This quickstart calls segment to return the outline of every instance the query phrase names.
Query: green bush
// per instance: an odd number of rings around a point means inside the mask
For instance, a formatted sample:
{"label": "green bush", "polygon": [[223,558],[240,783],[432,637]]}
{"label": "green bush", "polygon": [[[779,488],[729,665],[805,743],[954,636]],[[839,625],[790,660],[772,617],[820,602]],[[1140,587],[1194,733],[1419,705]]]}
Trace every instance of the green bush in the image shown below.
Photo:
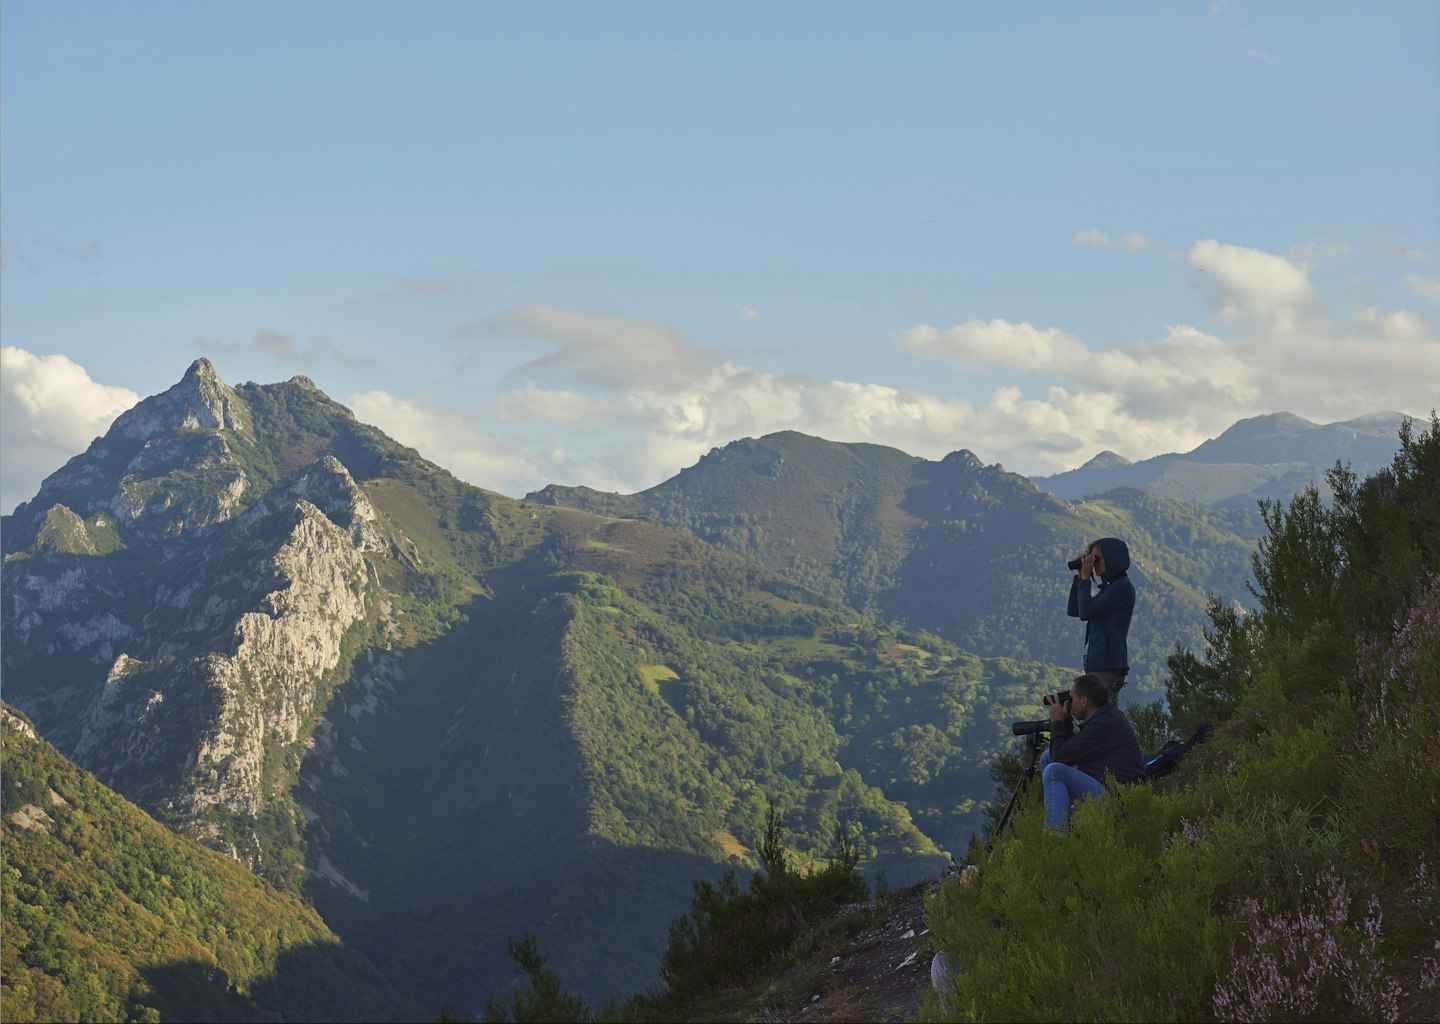
{"label": "green bush", "polygon": [[[1037,806],[1018,814],[1014,835],[1002,836],[991,854],[979,856],[980,882],[972,886],[948,881],[928,905],[927,919],[942,949],[964,969],[952,975],[951,1003],[966,1020],[1185,1020],[1197,1018],[1209,1002],[1209,980],[1218,962],[1217,925],[1210,912],[1215,891],[1235,867],[1227,846],[1204,842],[1182,815],[1183,799],[1134,786],[1106,798],[1081,803],[1063,837],[1047,833]],[[924,1019],[940,1019],[933,1004]]]}
{"label": "green bush", "polygon": [[862,901],[868,893],[857,867],[860,854],[844,829],[836,831],[836,852],[821,870],[802,875],[792,867],[780,834],[780,817],[772,803],[769,810],[765,832],[756,849],[761,868],[752,877],[747,888],[741,890],[733,868],[726,871],[718,886],[700,879],[695,882],[691,911],[672,922],[669,945],[663,957],[662,977],[671,995],[681,996],[716,985],[732,985],[744,980],[789,946],[803,927],[846,903]]}

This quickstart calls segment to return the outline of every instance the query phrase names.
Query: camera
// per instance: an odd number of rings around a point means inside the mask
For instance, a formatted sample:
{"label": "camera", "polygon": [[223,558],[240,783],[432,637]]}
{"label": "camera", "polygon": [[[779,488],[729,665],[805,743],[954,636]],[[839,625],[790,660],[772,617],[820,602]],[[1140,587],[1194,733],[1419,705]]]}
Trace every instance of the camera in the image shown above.
{"label": "camera", "polygon": [[1012,723],[1012,734],[1016,736],[1032,735],[1050,731],[1052,724],[1049,720],[1036,720],[1034,721],[1021,721]]}
{"label": "camera", "polygon": [[1068,704],[1071,700],[1071,694],[1067,691],[1061,691],[1057,693],[1045,695],[1042,699],[1042,703],[1048,706],[1054,704]]}

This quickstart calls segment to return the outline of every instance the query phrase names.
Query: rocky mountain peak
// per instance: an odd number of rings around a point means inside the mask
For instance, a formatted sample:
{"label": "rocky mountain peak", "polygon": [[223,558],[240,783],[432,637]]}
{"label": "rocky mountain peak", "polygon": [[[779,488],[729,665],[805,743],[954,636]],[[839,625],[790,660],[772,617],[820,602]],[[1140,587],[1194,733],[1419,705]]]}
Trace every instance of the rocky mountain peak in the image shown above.
{"label": "rocky mountain peak", "polygon": [[964,468],[972,470],[984,469],[984,463],[972,452],[967,449],[962,449],[946,455],[941,464],[953,468]]}
{"label": "rocky mountain peak", "polygon": [[374,506],[338,458],[327,454],[274,488],[244,517],[246,527],[304,502],[311,505],[339,528],[348,532],[356,546],[365,550],[376,550],[381,546],[373,525],[377,517]]}
{"label": "rocky mountain peak", "polygon": [[162,432],[178,429],[226,429],[248,434],[249,418],[243,401],[235,391],[225,384],[209,360],[202,357],[194,361],[180,381],[165,392],[144,400],[118,418],[110,430],[112,434],[134,440],[145,441]]}

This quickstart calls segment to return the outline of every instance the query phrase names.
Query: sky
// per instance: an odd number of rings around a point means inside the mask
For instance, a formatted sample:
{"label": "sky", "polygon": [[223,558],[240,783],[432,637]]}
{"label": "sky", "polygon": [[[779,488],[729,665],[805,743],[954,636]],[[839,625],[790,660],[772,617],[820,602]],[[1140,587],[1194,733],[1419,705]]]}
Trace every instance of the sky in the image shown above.
{"label": "sky", "polygon": [[553,482],[631,493],[668,479],[716,446],[789,428],[837,441],[881,443],[933,460],[960,449],[1030,476],[1073,469],[1104,449],[1134,460],[1192,448],[1245,417],[1286,410],[1322,424],[1384,410],[1427,417],[1440,392],[1440,3],[1419,2],[964,2],[490,3],[479,0],[127,3],[5,0],[0,24],[0,510],[8,513],[136,400],[168,389],[203,355],[229,384],[308,378],[355,413],[471,483],[517,497]]}

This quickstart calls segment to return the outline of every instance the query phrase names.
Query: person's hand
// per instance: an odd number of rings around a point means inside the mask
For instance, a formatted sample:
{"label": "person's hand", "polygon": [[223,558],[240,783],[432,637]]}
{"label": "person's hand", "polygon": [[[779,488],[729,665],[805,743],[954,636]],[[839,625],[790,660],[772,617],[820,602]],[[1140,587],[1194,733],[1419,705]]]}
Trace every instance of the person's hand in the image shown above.
{"label": "person's hand", "polygon": [[1080,578],[1088,581],[1092,578],[1094,563],[1094,555],[1090,552],[1086,552],[1081,558],[1081,566],[1079,572]]}
{"label": "person's hand", "polygon": [[1069,708],[1067,703],[1063,703],[1058,700],[1052,700],[1047,706],[1051,723],[1057,723],[1063,720],[1069,713]]}

